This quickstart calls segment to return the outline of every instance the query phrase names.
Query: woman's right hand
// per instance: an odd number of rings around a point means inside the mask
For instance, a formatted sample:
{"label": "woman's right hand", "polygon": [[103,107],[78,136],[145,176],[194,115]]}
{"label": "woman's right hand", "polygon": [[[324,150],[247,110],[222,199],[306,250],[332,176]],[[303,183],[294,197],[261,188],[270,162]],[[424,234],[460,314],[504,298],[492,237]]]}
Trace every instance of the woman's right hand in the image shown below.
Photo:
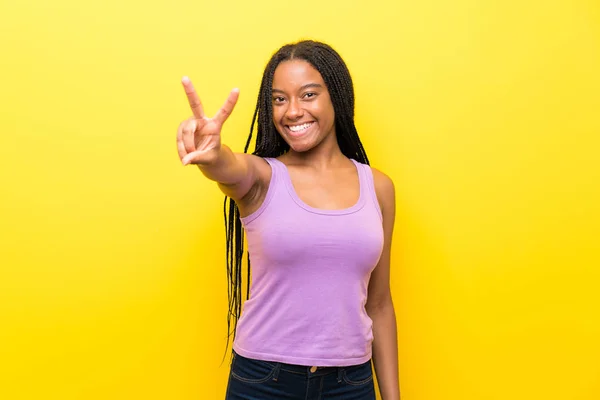
{"label": "woman's right hand", "polygon": [[217,160],[221,146],[221,140],[220,136],[223,123],[227,120],[234,108],[239,96],[239,89],[233,89],[225,103],[213,118],[206,117],[203,110],[201,102],[189,78],[183,77],[182,83],[186,93],[193,116],[180,124],[177,133],[177,144],[179,156],[184,165],[192,164],[203,165],[209,165]]}

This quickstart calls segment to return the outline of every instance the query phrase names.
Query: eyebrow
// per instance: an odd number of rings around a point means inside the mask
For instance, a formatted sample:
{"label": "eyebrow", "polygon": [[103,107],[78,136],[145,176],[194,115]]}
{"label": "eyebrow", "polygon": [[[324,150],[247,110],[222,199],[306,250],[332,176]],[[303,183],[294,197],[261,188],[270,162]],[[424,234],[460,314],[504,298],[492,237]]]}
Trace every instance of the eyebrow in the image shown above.
{"label": "eyebrow", "polygon": [[[323,86],[321,84],[315,83],[304,84],[300,89],[300,91],[304,90],[308,88],[323,88]],[[277,92],[278,93],[285,93],[283,90],[274,88],[272,90],[273,93]]]}

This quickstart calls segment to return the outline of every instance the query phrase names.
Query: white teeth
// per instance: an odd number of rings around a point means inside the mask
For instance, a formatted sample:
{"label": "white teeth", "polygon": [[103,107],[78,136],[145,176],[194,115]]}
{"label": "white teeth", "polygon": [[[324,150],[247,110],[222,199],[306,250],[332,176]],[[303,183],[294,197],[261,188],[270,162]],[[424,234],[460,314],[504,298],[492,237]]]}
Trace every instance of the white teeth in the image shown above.
{"label": "white teeth", "polygon": [[305,130],[313,124],[311,123],[305,123],[305,124],[293,126],[289,126],[289,129],[293,132],[299,132]]}

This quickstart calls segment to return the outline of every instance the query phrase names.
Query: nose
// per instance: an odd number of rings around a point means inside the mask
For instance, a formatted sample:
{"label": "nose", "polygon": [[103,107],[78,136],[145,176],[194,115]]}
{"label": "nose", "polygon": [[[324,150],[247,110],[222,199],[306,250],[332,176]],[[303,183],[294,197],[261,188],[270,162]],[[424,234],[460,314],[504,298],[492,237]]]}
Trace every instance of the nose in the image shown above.
{"label": "nose", "polygon": [[301,106],[298,100],[293,98],[289,101],[289,105],[286,111],[286,117],[291,120],[296,120],[302,117],[304,111]]}

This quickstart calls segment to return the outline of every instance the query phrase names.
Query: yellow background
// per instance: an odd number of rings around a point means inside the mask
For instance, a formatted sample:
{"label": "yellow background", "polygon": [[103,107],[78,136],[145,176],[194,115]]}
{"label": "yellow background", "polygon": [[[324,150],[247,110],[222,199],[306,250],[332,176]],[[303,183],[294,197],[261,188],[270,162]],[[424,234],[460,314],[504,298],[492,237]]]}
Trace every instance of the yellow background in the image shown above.
{"label": "yellow background", "polygon": [[286,42],[308,37],[330,42],[345,58],[356,82],[357,124],[372,163],[395,179],[398,206],[392,278],[399,332],[401,388],[404,400],[600,399],[600,153],[600,7],[596,1],[347,1],[147,1],[3,0],[0,6],[0,206],[0,399],[222,399],[229,367],[221,361],[225,346],[227,299],[221,193],[195,169],[179,165],[175,143],[176,127],[190,114],[179,80],[185,74],[193,79],[209,114],[215,113],[233,86],[242,89],[239,104],[224,129],[224,141],[240,152],[245,142],[264,65],[273,51]]}

